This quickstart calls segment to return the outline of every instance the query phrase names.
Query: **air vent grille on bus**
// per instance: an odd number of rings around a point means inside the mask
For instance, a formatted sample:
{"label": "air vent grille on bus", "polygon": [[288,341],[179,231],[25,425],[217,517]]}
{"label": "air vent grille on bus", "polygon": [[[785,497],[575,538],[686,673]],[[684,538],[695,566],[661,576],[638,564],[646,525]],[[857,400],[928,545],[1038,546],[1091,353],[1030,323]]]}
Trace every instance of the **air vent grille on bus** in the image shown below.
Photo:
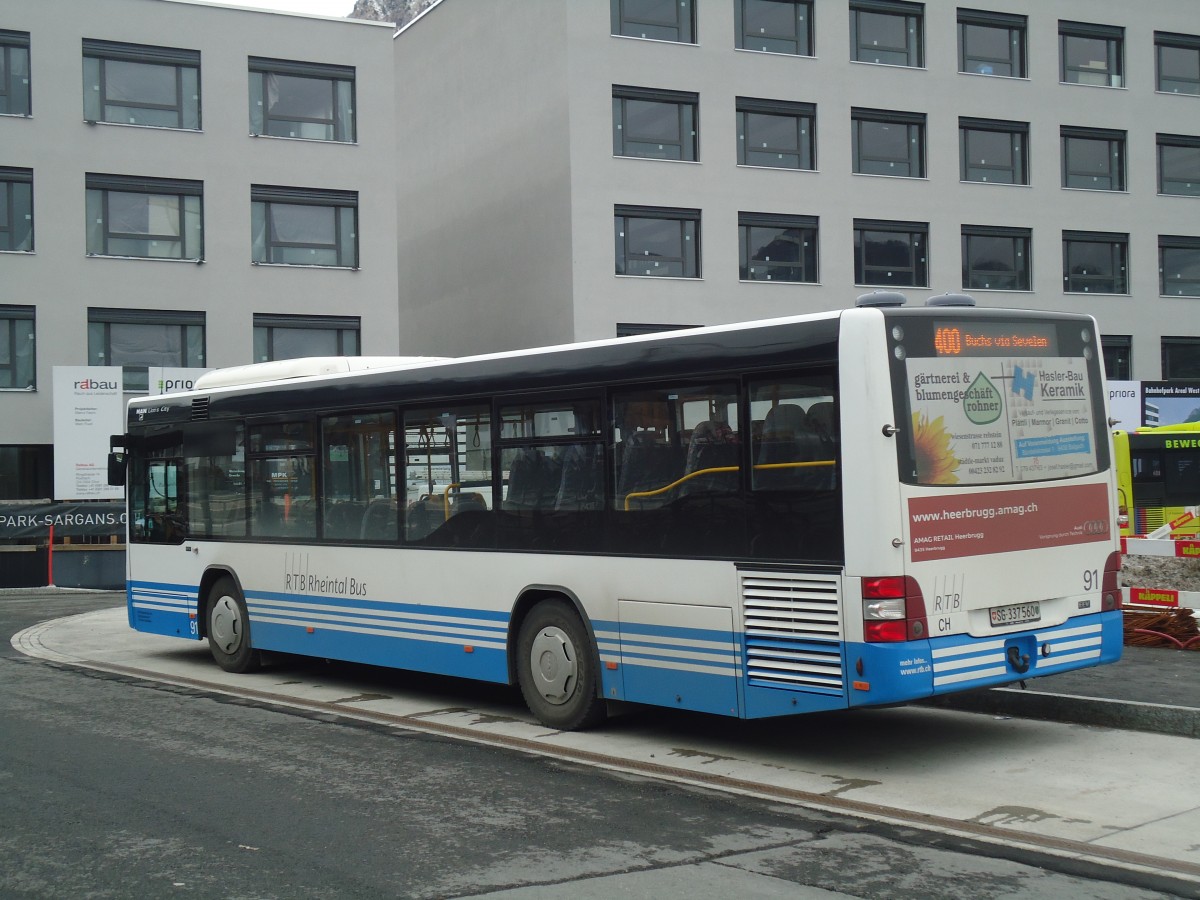
{"label": "air vent grille on bus", "polygon": [[210,397],[202,397],[200,398],[193,398],[191,408],[191,421],[207,421],[209,418],[209,407]]}
{"label": "air vent grille on bus", "polygon": [[744,617],[748,683],[827,693],[842,693],[844,689],[842,655],[842,636],[839,611],[839,578],[832,574],[749,571],[740,571],[740,578]]}

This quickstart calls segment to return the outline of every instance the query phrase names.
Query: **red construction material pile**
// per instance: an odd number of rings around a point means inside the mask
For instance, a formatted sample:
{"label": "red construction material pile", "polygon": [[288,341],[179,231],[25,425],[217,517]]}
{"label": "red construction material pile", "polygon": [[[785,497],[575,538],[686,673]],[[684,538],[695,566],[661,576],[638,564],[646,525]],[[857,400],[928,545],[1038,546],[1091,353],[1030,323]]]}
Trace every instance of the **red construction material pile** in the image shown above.
{"label": "red construction material pile", "polygon": [[1185,608],[1146,611],[1126,609],[1124,613],[1124,643],[1129,646],[1167,647],[1200,651],[1200,630],[1192,610]]}

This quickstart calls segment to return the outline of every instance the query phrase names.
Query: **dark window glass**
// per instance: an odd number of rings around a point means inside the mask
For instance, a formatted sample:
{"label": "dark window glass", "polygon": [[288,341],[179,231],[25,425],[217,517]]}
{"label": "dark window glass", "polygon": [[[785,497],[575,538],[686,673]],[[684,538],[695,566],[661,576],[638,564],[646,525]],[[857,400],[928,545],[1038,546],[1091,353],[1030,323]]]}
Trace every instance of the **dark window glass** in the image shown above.
{"label": "dark window glass", "polygon": [[1085,232],[1063,232],[1064,290],[1068,292],[1123,294],[1128,293],[1128,234]]}
{"label": "dark window glass", "polygon": [[226,422],[210,426],[195,424],[186,427],[184,437],[184,451],[186,467],[185,514],[188,536],[208,538],[242,538],[247,532],[246,459],[243,428],[239,425],[230,427]]}
{"label": "dark window glass", "polygon": [[249,106],[251,134],[334,142],[352,142],[356,141],[355,108],[355,67],[328,65],[251,57],[249,64]]}
{"label": "dark window glass", "polygon": [[181,544],[188,532],[187,507],[184,501],[183,492],[186,481],[186,467],[182,458],[177,458],[182,449],[176,445],[154,450],[156,455],[176,454],[171,458],[148,458],[136,457],[129,486],[130,533],[132,541],[136,543]]}
{"label": "dark window glass", "polygon": [[616,258],[615,274],[624,275],[700,278],[699,242],[700,211],[641,207],[618,207],[614,214]]}
{"label": "dark window glass", "polygon": [[962,247],[963,287],[969,289],[1000,290],[1031,290],[1030,254],[1031,232],[1027,229],[989,228],[974,226],[962,226]]}
{"label": "dark window glass", "polygon": [[1155,32],[1156,63],[1156,90],[1165,92],[1196,95],[1200,94],[1200,35],[1187,35]]}
{"label": "dark window glass", "polygon": [[613,121],[613,155],[646,158],[693,161],[698,158],[697,113],[698,99],[697,95],[614,86],[612,103]]}
{"label": "dark window glass", "polygon": [[36,386],[36,371],[35,310],[34,306],[14,305],[0,305],[0,389],[33,390]]}
{"label": "dark window glass", "polygon": [[1158,134],[1157,139],[1158,173],[1158,193],[1191,196],[1200,196],[1200,136]]}
{"label": "dark window glass", "polygon": [[1161,343],[1162,369],[1162,378],[1166,380],[1200,380],[1200,338],[1188,337],[1163,337]]}
{"label": "dark window glass", "polygon": [[855,220],[854,239],[855,280],[857,284],[887,286],[928,286],[928,266],[927,253],[928,223],[887,222]]}
{"label": "dark window glass", "polygon": [[87,174],[86,179],[86,248],[89,255],[192,260],[203,259],[203,182]]}
{"label": "dark window glass", "polygon": [[1125,132],[1062,127],[1061,131],[1062,153],[1062,187],[1098,190],[1125,191]]}
{"label": "dark window glass", "polygon": [[254,361],[258,362],[309,357],[334,356],[356,356],[360,354],[360,320],[355,317],[300,316],[254,314]]}
{"label": "dark window glass", "polygon": [[852,113],[852,149],[854,172],[861,174],[883,175],[905,177],[925,177],[925,114],[855,109]]}
{"label": "dark window glass", "polygon": [[52,496],[53,447],[49,445],[0,445],[0,500],[18,500],[41,499]]}
{"label": "dark window glass", "polygon": [[739,213],[739,228],[740,279],[754,281],[817,282],[817,239],[818,223],[815,217],[791,217],[778,215]]}
{"label": "dark window glass", "polygon": [[1067,83],[1116,87],[1123,87],[1123,28],[1074,22],[1059,21],[1060,49],[1060,80]]}
{"label": "dark window glass", "polygon": [[960,118],[960,177],[963,181],[1011,184],[1028,184],[1028,123]]}
{"label": "dark window glass", "polygon": [[30,64],[30,33],[4,30],[0,29],[0,115],[29,115],[31,111]]}
{"label": "dark window glass", "polygon": [[1159,239],[1159,255],[1160,289],[1162,295],[1172,296],[1200,297],[1200,237],[1190,236],[1175,236],[1161,235]]}
{"label": "dark window glass", "polygon": [[84,117],[87,121],[196,130],[200,128],[200,52],[196,51],[85,39],[83,43],[83,96]]}
{"label": "dark window glass", "polygon": [[392,412],[341,415],[323,419],[321,423],[322,445],[322,483],[321,534],[324,539],[375,542],[395,542],[398,538],[398,495],[395,483],[396,418]]}
{"label": "dark window glass", "polygon": [[1132,379],[1131,355],[1132,343],[1131,336],[1125,335],[1102,335],[1102,350],[1106,377],[1111,380],[1128,380]]}
{"label": "dark window glass", "polygon": [[492,546],[495,538],[488,531],[495,524],[489,513],[493,506],[492,451],[492,429],[489,408],[483,405],[454,405],[405,413],[405,506],[404,533],[406,541],[429,546]]}
{"label": "dark window glass", "polygon": [[685,43],[694,43],[695,24],[693,0],[610,0],[611,34]]}
{"label": "dark window glass", "polygon": [[1025,16],[1000,14],[960,9],[958,13],[958,37],[959,71],[965,73],[1017,77],[1026,77],[1026,45],[1027,21]]}
{"label": "dark window glass", "polygon": [[811,104],[764,100],[741,97],[737,98],[738,149],[738,165],[811,170],[815,168],[815,107]]}
{"label": "dark window glass", "polygon": [[850,7],[851,59],[856,61],[914,67],[923,67],[923,27],[924,5],[919,3],[893,2],[889,0],[852,0]]}
{"label": "dark window glass", "polygon": [[0,167],[0,251],[32,252],[34,248],[32,169],[24,169]]}
{"label": "dark window glass", "polygon": [[357,222],[358,192],[276,187],[251,185],[252,235],[252,261],[257,264],[277,264],[356,268],[358,264]]}
{"label": "dark window glass", "polygon": [[743,49],[799,55],[812,55],[812,27],[813,5],[812,0],[735,0],[736,47]]}
{"label": "dark window glass", "polygon": [[203,367],[205,356],[205,313],[198,312],[128,309],[88,308],[88,363],[92,365],[124,367],[124,390],[129,391],[148,391],[148,367]]}
{"label": "dark window glass", "polygon": [[315,440],[311,423],[289,423],[250,428],[250,533],[256,537],[285,537],[295,540],[313,540],[317,535]]}

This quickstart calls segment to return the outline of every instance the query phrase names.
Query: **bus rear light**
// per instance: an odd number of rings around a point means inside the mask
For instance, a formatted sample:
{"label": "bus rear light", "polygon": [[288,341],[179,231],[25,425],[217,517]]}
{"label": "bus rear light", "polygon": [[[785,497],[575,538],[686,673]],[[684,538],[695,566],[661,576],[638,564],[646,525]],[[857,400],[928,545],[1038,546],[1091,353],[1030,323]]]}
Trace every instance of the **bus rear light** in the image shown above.
{"label": "bus rear light", "polygon": [[884,576],[864,578],[861,583],[863,609],[864,639],[869,642],[899,642],[907,640],[920,640],[926,638],[928,631],[923,595],[917,582],[910,576]]}
{"label": "bus rear light", "polygon": [[1119,583],[1119,577],[1122,565],[1122,559],[1120,551],[1113,551],[1107,558],[1104,568],[1102,583],[1101,611],[1108,612],[1122,609],[1123,597]]}

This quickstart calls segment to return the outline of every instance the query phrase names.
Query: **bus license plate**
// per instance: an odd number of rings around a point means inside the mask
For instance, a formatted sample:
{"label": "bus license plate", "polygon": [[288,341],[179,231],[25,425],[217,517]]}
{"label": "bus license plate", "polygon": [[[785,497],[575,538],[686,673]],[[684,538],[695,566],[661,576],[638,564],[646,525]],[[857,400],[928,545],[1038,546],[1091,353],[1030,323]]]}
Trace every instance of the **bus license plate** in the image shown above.
{"label": "bus license plate", "polygon": [[1040,602],[1035,602],[989,608],[991,626],[996,627],[1040,621]]}

